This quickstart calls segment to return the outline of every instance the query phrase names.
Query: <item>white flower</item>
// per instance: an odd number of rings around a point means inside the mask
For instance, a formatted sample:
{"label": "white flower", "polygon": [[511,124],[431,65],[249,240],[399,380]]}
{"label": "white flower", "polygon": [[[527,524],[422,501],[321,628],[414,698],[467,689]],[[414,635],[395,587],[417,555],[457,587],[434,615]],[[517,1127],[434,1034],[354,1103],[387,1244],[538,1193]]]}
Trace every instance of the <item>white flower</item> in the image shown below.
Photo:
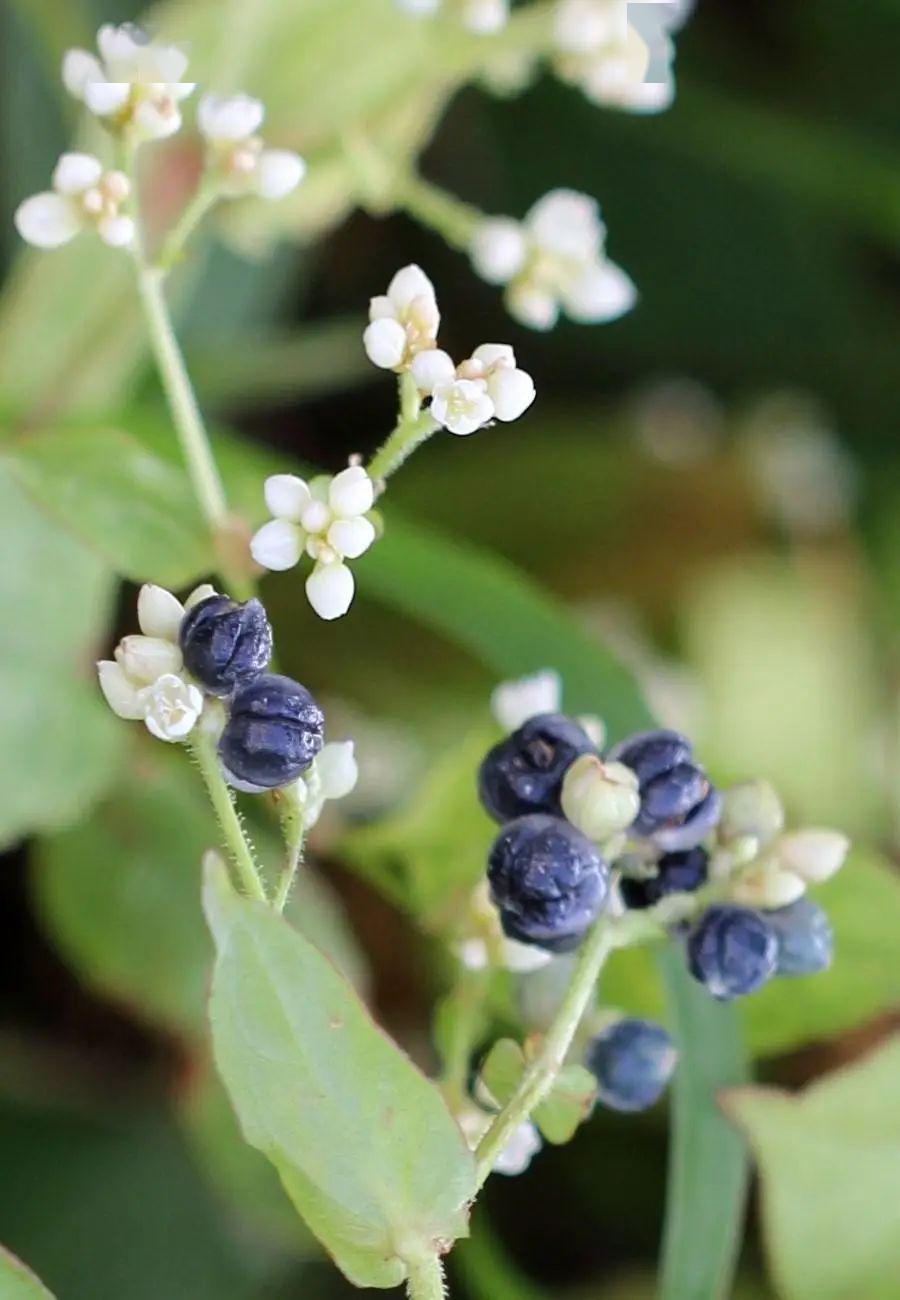
{"label": "white flower", "polygon": [[222,191],[232,198],[251,193],[270,200],[282,199],[299,184],[307,170],[304,160],[295,152],[279,149],[267,149],[256,133],[263,122],[265,111],[262,102],[243,94],[228,96],[209,94],[202,97],[198,106],[198,125],[209,146],[209,161]]}
{"label": "white flower", "polygon": [[346,613],[352,601],[355,587],[353,573],[343,561],[360,557],[375,540],[376,530],[368,514],[374,503],[374,484],[362,466],[352,465],[331,478],[324,476],[307,483],[295,475],[277,475],[269,477],[265,484],[266,503],[274,518],[258,530],[251,540],[250,547],[253,557],[262,567],[275,571],[293,568],[305,553],[316,563],[306,582],[306,593],[312,607],[323,619],[331,620]]}
{"label": "white flower", "polygon": [[114,659],[97,664],[99,683],[108,704],[118,716],[130,720],[142,720],[156,738],[174,742],[184,739],[198,721],[204,706],[203,693],[184,674],[178,631],[187,608],[215,592],[208,584],[195,590],[184,605],[165,589],[145,583],[138,596],[138,618],[141,634],[125,636],[116,649]]}
{"label": "white flower", "polygon": [[120,213],[120,206],[129,195],[129,181],[123,173],[115,170],[104,173],[102,165],[92,154],[66,153],[61,156],[53,173],[53,190],[34,195],[20,204],[15,214],[15,223],[20,234],[27,242],[44,249],[56,248],[68,242],[83,229],[94,228],[107,245],[119,247],[131,244],[136,228],[132,219]]}
{"label": "white flower", "polygon": [[555,671],[547,669],[528,676],[502,683],[496,687],[491,696],[491,709],[499,725],[507,731],[514,731],[531,718],[541,714],[559,712],[562,700],[561,678]]}
{"label": "white flower", "polygon": [[[474,432],[495,418],[505,422],[517,419],[531,405],[535,396],[535,387],[530,375],[516,366],[514,350],[506,344],[484,344],[456,368],[456,373],[433,383],[430,411],[437,422],[454,434],[464,436]],[[425,354],[426,362],[420,369],[437,370],[435,358],[447,354],[430,352]],[[434,377],[430,372],[425,378],[430,383]]]}
{"label": "white flower", "polygon": [[684,19],[673,5],[627,3],[623,0],[560,0],[554,15],[555,71],[565,80],[579,87],[592,102],[636,112],[658,112],[668,107],[674,99],[674,82],[671,70],[673,51],[669,31]]}
{"label": "white flower", "polygon": [[509,17],[509,7],[508,0],[463,0],[461,24],[469,31],[478,35],[488,35],[497,33],[505,27]]}
{"label": "white flower", "polygon": [[175,134],[181,127],[180,102],[194,91],[195,84],[183,80],[188,60],[182,49],[153,41],[139,28],[129,24],[118,26],[106,23],[98,32],[97,42],[100,58],[82,49],[71,49],[65,54],[62,69],[63,82],[70,93],[85,103],[92,113],[107,120],[117,129],[127,129],[140,139],[159,139]]}
{"label": "white flower", "polygon": [[794,873],[804,881],[812,884],[825,882],[842,867],[850,847],[850,841],[847,836],[837,831],[817,828],[800,830],[779,836],[772,849],[772,856],[781,868]]}
{"label": "white flower", "polygon": [[439,384],[451,382],[455,376],[456,370],[455,364],[449,354],[439,349],[428,349],[417,354],[411,363],[411,372],[419,390],[423,395],[430,396]]}
{"label": "white flower", "polygon": [[391,281],[386,294],[370,299],[370,323],[363,335],[364,347],[369,358],[377,367],[399,371],[407,368],[418,353],[434,348],[440,317],[433,284],[417,265],[409,265],[398,271]]}
{"label": "white flower", "polygon": [[436,421],[450,432],[462,436],[469,435],[490,422],[494,415],[494,407],[483,380],[455,379],[438,385],[433,392],[430,410]]}
{"label": "white flower", "polygon": [[324,746],[305,775],[296,781],[297,793],[303,806],[303,823],[308,832],[318,821],[326,801],[343,799],[355,789],[358,779],[358,767],[355,756],[354,741],[328,743]]}
{"label": "white flower", "polygon": [[761,860],[738,872],[730,883],[729,890],[730,897],[737,903],[754,908],[775,909],[787,906],[796,901],[805,893],[806,883],[800,876],[791,871],[783,870],[773,860]]}
{"label": "white flower", "polygon": [[635,287],[626,273],[607,258],[604,249],[606,232],[596,201],[586,194],[558,188],[539,199],[520,224],[508,218],[488,219],[476,231],[470,249],[474,269],[488,281],[507,285],[505,300],[509,312],[522,323],[546,331],[555,325],[561,309],[579,323],[597,323],[615,320],[633,307],[637,297]]}
{"label": "white flower", "polygon": [[529,1166],[533,1157],[540,1151],[542,1144],[539,1133],[534,1124],[526,1120],[516,1127],[494,1163],[494,1172],[507,1176],[517,1176],[525,1172]]}

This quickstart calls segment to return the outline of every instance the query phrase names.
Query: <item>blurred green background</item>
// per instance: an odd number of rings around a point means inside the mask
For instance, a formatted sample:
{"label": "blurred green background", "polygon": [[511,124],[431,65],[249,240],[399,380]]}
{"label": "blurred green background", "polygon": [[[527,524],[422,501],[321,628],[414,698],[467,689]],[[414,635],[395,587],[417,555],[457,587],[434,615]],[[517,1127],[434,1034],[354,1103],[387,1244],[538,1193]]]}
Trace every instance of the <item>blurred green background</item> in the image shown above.
{"label": "blurred green background", "polygon": [[[764,1080],[795,1088],[856,1057],[900,1025],[898,806],[900,483],[895,431],[900,340],[900,126],[896,86],[900,9],[896,1],[703,0],[677,40],[677,104],[661,118],[599,110],[546,74],[509,100],[479,85],[487,47],[465,42],[446,59],[439,39],[380,0],[215,1],[157,9],[158,31],[192,39],[195,61],[216,89],[245,88],[270,103],[270,138],[309,157],[310,180],[280,212],[236,211],[181,273],[176,293],[187,354],[213,424],[243,438],[224,450],[238,505],[259,519],[262,473],[288,456],[332,468],[377,445],[393,422],[394,386],[366,363],[359,340],[367,301],[404,262],[422,263],[439,290],[445,347],[461,355],[485,338],[512,342],[540,394],[527,418],[465,440],[440,435],[396,478],[386,515],[500,553],[572,606],[575,617],[630,667],[662,720],[690,729],[717,779],[764,775],[778,783],[794,819],[839,826],[861,845],[845,876],[828,888],[839,941],[836,971],[750,1006],[746,1019]],[[0,475],[3,576],[0,582],[0,835],[8,851],[0,878],[0,1237],[64,1300],[258,1300],[351,1294],[303,1233],[264,1167],[242,1150],[209,1072],[199,1027],[208,959],[197,900],[196,862],[215,831],[177,761],[138,740],[97,706],[90,663],[131,626],[134,591],[113,574],[184,585],[193,534],[177,522],[178,483],[160,480],[172,534],[148,508],[144,538],[117,563],[116,539],[136,533],[141,510],[116,479],[140,446],[169,463],[177,457],[119,263],[86,241],[53,257],[20,256],[11,213],[46,180],[76,126],[55,71],[68,44],[90,44],[97,24],[141,15],[128,0],[0,0],[0,413],[8,446]],[[356,735],[363,776],[344,823],[325,822],[316,845],[321,873],[295,904],[295,915],[370,992],[380,1020],[427,1065],[429,1006],[448,978],[443,946],[410,924],[399,879],[448,867],[477,876],[483,832],[467,782],[495,675],[455,638],[428,629],[379,578],[365,585],[350,618],[330,626],[313,619],[292,573],[264,581],[283,665],[327,701],[333,736]],[[521,1180],[494,1179],[452,1267],[453,1295],[473,1300],[626,1299],[650,1296],[664,1197],[666,1122],[662,1109],[638,1120],[597,1115],[569,1148],[547,1151]],[[609,250],[640,288],[639,307],[616,325],[533,334],[515,325],[457,252],[370,193],[364,213],[349,157],[363,135],[465,199],[491,212],[518,214],[560,184],[596,195],[609,228]],[[870,1246],[876,1271],[859,1292],[842,1272],[808,1281],[765,1215],[752,1204],[736,1297],[897,1296],[896,1247]],[[179,206],[197,164],[191,134],[159,151],[152,177],[160,221]],[[641,1008],[660,1002],[649,969],[637,962],[617,975],[608,1000]],[[429,791],[437,830],[423,842],[397,808],[436,764]],[[74,439],[75,459],[34,469],[33,439]],[[128,437],[120,464],[96,431]],[[882,1183],[900,1203],[900,1153]],[[423,553],[417,586],[442,582]],[[622,716],[613,688],[594,711]],[[775,1199],[786,1175],[762,1162]],[[174,562],[147,573],[155,547]],[[815,1203],[801,1226],[815,1237]]]}

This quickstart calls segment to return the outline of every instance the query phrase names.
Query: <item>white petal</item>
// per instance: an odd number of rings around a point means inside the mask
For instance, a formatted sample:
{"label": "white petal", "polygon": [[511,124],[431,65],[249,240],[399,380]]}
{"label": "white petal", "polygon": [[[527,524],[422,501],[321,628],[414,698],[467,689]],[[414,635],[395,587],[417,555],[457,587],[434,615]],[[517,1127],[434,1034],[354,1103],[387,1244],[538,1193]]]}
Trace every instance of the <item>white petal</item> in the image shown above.
{"label": "white petal", "polygon": [[145,715],[138,688],[129,680],[121,666],[113,661],[102,661],[97,664],[99,683],[108,704],[119,717],[129,720],[141,720]]}
{"label": "white petal", "polygon": [[177,598],[167,590],[154,584],[144,584],[139,591],[137,606],[138,622],[142,633],[147,637],[163,639],[177,644],[180,627],[186,609]]}
{"label": "white petal", "polygon": [[487,35],[494,34],[502,30],[509,18],[508,0],[466,0],[462,16],[462,24],[469,31],[478,35]]}
{"label": "white petal", "polygon": [[578,261],[595,260],[599,255],[605,231],[596,201],[591,196],[572,190],[562,188],[551,191],[540,199],[527,214],[525,221],[532,239],[542,251]]}
{"label": "white petal", "polygon": [[198,586],[187,596],[184,603],[184,607],[186,611],[191,609],[204,600],[217,594],[216,590],[212,584],[206,583]]}
{"label": "white petal", "polygon": [[327,533],[327,542],[338,554],[347,559],[356,559],[367,551],[376,538],[376,530],[370,520],[361,515],[351,519],[337,519],[330,526]]}
{"label": "white petal", "polygon": [[306,162],[297,154],[289,150],[265,149],[260,156],[255,175],[255,184],[258,194],[265,199],[276,200],[283,198],[298,186],[306,172]]}
{"label": "white petal", "polygon": [[397,319],[397,312],[394,305],[391,300],[387,295],[378,295],[370,299],[369,312],[369,317],[370,321],[374,321],[382,319]]}
{"label": "white petal", "polygon": [[491,709],[500,726],[509,731],[514,731],[531,718],[544,713],[554,713],[560,711],[562,700],[562,688],[559,673],[546,669],[531,675],[502,683],[493,692],[491,698]]}
{"label": "white petal", "polygon": [[109,23],[101,26],[97,36],[97,43],[102,59],[125,79],[135,72],[141,49],[146,47],[148,39],[142,29],[130,24],[118,25]]}
{"label": "white petal", "polygon": [[128,100],[131,92],[130,82],[120,81],[103,81],[90,81],[84,86],[83,100],[92,113],[101,117],[113,115],[122,109]]}
{"label": "white petal", "polygon": [[546,966],[553,958],[553,954],[535,946],[529,945],[504,937],[502,943],[502,964],[508,970],[515,973],[524,974],[533,972]]}
{"label": "white petal", "polygon": [[144,719],[149,732],[159,739],[170,742],[182,741],[195,726],[203,707],[203,697],[199,689],[171,673],[160,678],[141,692],[144,709]]}
{"label": "white petal", "polygon": [[584,323],[603,323],[617,319],[632,309],[637,300],[637,290],[632,280],[621,268],[608,260],[600,265],[592,267],[566,291],[563,301],[566,312],[574,320]]}
{"label": "white petal", "polygon": [[825,829],[806,829],[782,835],[775,843],[774,855],[779,865],[786,870],[796,873],[801,879],[810,883],[822,883],[835,874],[842,866],[850,847],[850,842],[847,836],[837,831]]}
{"label": "white petal", "polygon": [[301,519],[301,524],[306,532],[314,535],[325,531],[331,522],[333,517],[330,507],[327,503],[317,499],[312,499],[304,509]]}
{"label": "white petal", "polygon": [[415,298],[423,297],[435,300],[436,296],[433,284],[425,273],[416,264],[411,264],[397,271],[388,286],[387,295],[399,313],[406,310]]}
{"label": "white petal", "polygon": [[575,54],[588,54],[614,41],[624,39],[627,22],[627,8],[625,2],[618,5],[599,4],[594,0],[564,0],[557,8],[554,19],[554,37],[557,48],[564,53]]}
{"label": "white petal", "polygon": [[430,409],[435,419],[450,432],[460,436],[470,435],[492,419],[494,409],[484,381],[462,380],[440,385],[435,389]]}
{"label": "white petal", "polygon": [[49,191],[29,197],[17,208],[14,220],[21,237],[34,246],[47,249],[59,247],[74,237],[82,228],[82,218],[72,202],[54,192]]}
{"label": "white petal", "polygon": [[272,515],[277,519],[287,520],[293,523],[299,523],[303,511],[311,499],[309,487],[303,479],[293,474],[280,474],[271,476],[265,480],[264,492],[266,504]]}
{"label": "white petal", "polygon": [[448,353],[439,349],[426,349],[416,355],[411,364],[411,373],[420,392],[427,395],[431,394],[436,385],[453,381],[455,373],[455,365]]}
{"label": "white petal", "polygon": [[183,98],[192,92],[196,84],[184,82],[184,78],[189,62],[188,55],[178,46],[160,44],[152,42],[142,48],[140,59],[140,69],[141,79],[145,81],[166,83],[175,94],[175,98]]}
{"label": "white petal", "polygon": [[365,514],[374,505],[374,485],[365,469],[361,466],[350,466],[333,477],[329,490],[329,504],[335,515],[347,519]]}
{"label": "white petal", "polygon": [[305,535],[297,525],[286,520],[276,519],[262,526],[251,539],[250,546],[251,553],[256,563],[269,570],[278,571],[290,569],[298,563],[305,544]]}
{"label": "white petal", "polygon": [[305,587],[309,603],[317,614],[324,620],[333,620],[345,614],[349,608],[353,598],[355,584],[352,573],[346,565],[339,562],[328,564],[318,564],[306,581]]}
{"label": "white petal", "polygon": [[134,126],[142,137],[148,140],[168,138],[181,128],[182,118],[174,100],[167,95],[157,100],[143,100],[138,104],[133,117]]}
{"label": "white petal", "polygon": [[557,322],[559,314],[558,303],[553,295],[529,283],[512,285],[507,292],[505,301],[510,314],[521,323],[537,330],[546,331],[552,329]]}
{"label": "white petal", "polygon": [[111,247],[121,248],[131,245],[135,237],[136,227],[134,220],[128,216],[117,215],[102,218],[97,225],[97,231],[103,241]]}
{"label": "white petal", "polygon": [[476,273],[489,284],[505,284],[522,270],[527,254],[527,239],[520,223],[510,218],[497,218],[483,221],[477,229],[471,245],[471,259]]}
{"label": "white petal", "polygon": [[364,330],[363,341],[367,356],[374,365],[386,369],[395,369],[402,364],[406,352],[407,340],[405,329],[396,319],[382,318],[374,321]]}
{"label": "white petal", "polygon": [[95,156],[83,153],[69,152],[61,156],[54,170],[52,180],[53,188],[60,194],[67,196],[77,195],[97,184],[103,173],[102,163]]}
{"label": "white petal", "polygon": [[515,368],[516,362],[514,350],[511,345],[486,343],[479,346],[473,353],[471,359],[481,363],[485,370],[492,370],[499,367]]}
{"label": "white petal", "polygon": [[219,142],[236,142],[245,140],[258,130],[264,118],[264,107],[260,101],[243,94],[225,96],[206,94],[200,99],[197,109],[197,119],[200,132],[209,140]]}
{"label": "white petal", "polygon": [[494,1164],[494,1172],[508,1176],[517,1176],[524,1172],[530,1164],[533,1157],[541,1148],[541,1139],[535,1126],[529,1121],[524,1121],[513,1132]]}
{"label": "white petal", "polygon": [[115,652],[116,659],[131,680],[139,685],[150,685],[160,677],[178,673],[182,666],[182,655],[178,645],[165,638],[140,635],[131,635],[123,638]]}
{"label": "white petal", "polygon": [[502,367],[493,372],[487,379],[488,391],[494,406],[494,413],[497,419],[506,422],[519,418],[535,399],[535,387],[531,375],[520,369],[510,369]]}
{"label": "white petal", "polygon": [[104,82],[106,78],[99,60],[94,55],[83,49],[75,48],[65,52],[62,67],[62,80],[67,91],[76,98],[83,100],[86,86],[92,82]]}
{"label": "white petal", "polygon": [[329,743],[325,745],[315,760],[316,767],[324,797],[330,800],[345,798],[355,787],[358,779],[358,767],[355,757],[353,741]]}

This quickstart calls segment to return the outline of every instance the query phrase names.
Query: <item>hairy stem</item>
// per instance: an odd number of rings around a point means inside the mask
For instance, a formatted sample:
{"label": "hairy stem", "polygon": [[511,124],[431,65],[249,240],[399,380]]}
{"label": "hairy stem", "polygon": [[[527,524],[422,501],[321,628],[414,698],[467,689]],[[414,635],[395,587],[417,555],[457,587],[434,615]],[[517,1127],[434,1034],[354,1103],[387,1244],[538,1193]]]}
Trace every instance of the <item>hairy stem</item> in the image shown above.
{"label": "hairy stem", "polygon": [[412,421],[401,419],[381,447],[375,454],[367,467],[368,474],[374,481],[385,480],[397,470],[419,446],[432,436],[440,426],[428,412],[424,410]]}
{"label": "hairy stem", "polygon": [[418,1259],[405,1261],[408,1270],[407,1289],[409,1300],[443,1300],[446,1295],[443,1265],[439,1256],[432,1255]]}
{"label": "hairy stem", "polygon": [[224,842],[235,864],[245,892],[248,896],[264,903],[267,899],[258,865],[236,809],[232,793],[224,779],[213,739],[207,735],[195,733],[197,737],[190,740],[191,749],[199,767],[222,832]]}
{"label": "hairy stem", "polygon": [[564,1062],[582,1018],[590,1002],[604,962],[617,941],[614,922],[601,918],[589,933],[583,945],[570,983],[555,1018],[542,1043],[538,1053],[527,1069],[514,1095],[496,1117],[476,1148],[476,1186],[481,1187],[491,1172],[497,1159],[517,1127],[526,1120],[549,1092]]}
{"label": "hairy stem", "polygon": [[284,911],[298,869],[302,862],[305,837],[305,808],[296,795],[295,789],[277,791],[279,796],[277,807],[285,844],[285,858],[272,903],[273,908],[280,913]]}

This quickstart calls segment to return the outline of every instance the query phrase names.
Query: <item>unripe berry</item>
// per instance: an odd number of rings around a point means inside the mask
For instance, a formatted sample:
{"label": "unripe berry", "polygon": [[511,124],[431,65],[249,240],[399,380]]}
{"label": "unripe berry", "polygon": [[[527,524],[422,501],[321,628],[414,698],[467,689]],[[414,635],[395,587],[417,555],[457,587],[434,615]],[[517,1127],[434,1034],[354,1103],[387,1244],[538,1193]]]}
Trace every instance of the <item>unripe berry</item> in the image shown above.
{"label": "unripe berry", "polygon": [[802,976],[821,972],[829,968],[833,956],[834,938],[832,929],[825,910],[809,899],[804,897],[786,907],[766,913],[766,919],[775,932],[777,943],[777,975],[782,976]]}
{"label": "unripe berry", "polygon": [[649,838],[662,850],[671,851],[689,848],[699,843],[718,822],[721,812],[721,797],[711,784],[706,774],[693,758],[691,743],[676,731],[657,730],[638,734],[622,742],[610,751],[609,758],[630,768],[638,776],[641,807],[631,833]]}
{"label": "unripe berry", "polygon": [[544,714],[531,718],[502,742],[492,748],[482,763],[479,773],[479,796],[488,813],[500,822],[531,813],[559,814],[562,783],[568,769],[579,755],[596,752],[594,745],[581,727],[571,719],[559,714]]}
{"label": "unripe berry", "polygon": [[700,919],[688,936],[687,947],[688,965],[692,975],[718,1000],[730,1000],[753,992],[760,988],[775,974],[778,948],[775,930],[766,918],[758,912],[737,906],[723,905],[710,908]]}
{"label": "unripe berry", "polygon": [[534,944],[554,953],[574,949],[600,912],[609,891],[609,868],[594,844],[563,819],[541,814],[530,814],[508,823],[498,835],[489,856],[488,877],[494,902],[499,909],[505,935],[520,942]]}
{"label": "unripe berry", "polygon": [[622,898],[628,908],[637,910],[653,907],[663,898],[675,893],[693,892],[707,882],[709,857],[705,849],[700,846],[663,855],[657,862],[657,876],[646,878],[623,878],[620,884]]}
{"label": "unripe berry", "polygon": [[565,775],[561,791],[561,808],[568,820],[592,840],[601,841],[629,827],[637,816],[640,805],[637,776],[628,768],[616,762],[604,763],[597,755],[584,754],[571,765]]}
{"label": "unripe berry", "polygon": [[324,736],[324,716],[306,688],[289,678],[274,674],[263,674],[238,689],[232,701],[230,716],[219,742],[219,755],[230,782],[238,788],[256,792],[289,784],[307,770],[322,747]]}
{"label": "unripe berry", "polygon": [[262,604],[255,598],[242,605],[223,595],[212,595],[192,607],[185,615],[179,631],[179,639],[185,666],[193,677],[212,695],[227,696],[241,684],[256,677],[267,668],[272,655],[272,631]]}
{"label": "unripe berry", "polygon": [[657,1102],[671,1078],[677,1059],[677,1053],[671,1038],[663,1027],[647,1020],[628,1018],[614,1023],[594,1038],[587,1048],[586,1064],[597,1080],[599,1101],[609,1108],[624,1112],[636,1112],[649,1108]]}

